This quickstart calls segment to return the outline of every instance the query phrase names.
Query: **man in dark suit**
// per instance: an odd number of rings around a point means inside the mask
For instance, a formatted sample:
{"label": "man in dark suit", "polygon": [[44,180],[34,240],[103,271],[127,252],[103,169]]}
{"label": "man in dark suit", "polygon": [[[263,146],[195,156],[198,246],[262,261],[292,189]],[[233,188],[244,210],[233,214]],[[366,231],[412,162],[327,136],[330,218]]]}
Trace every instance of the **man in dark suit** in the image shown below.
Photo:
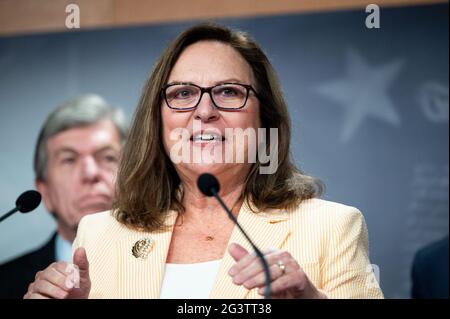
{"label": "man in dark suit", "polygon": [[449,299],[449,238],[448,236],[443,239],[433,243],[423,248],[416,253],[413,264],[412,273],[412,298],[417,299]]}
{"label": "man in dark suit", "polygon": [[119,155],[127,133],[127,128],[122,111],[111,106],[102,98],[90,93],[68,101],[51,113],[42,127],[35,149],[34,164],[36,189],[41,193],[45,206],[55,219],[58,230],[45,245],[38,249],[0,266],[0,298],[22,298],[27,291],[30,283],[34,281],[37,272],[46,268],[55,261],[71,262],[71,246],[76,234],[79,221],[85,215],[111,209],[114,191],[113,181],[116,173]]}

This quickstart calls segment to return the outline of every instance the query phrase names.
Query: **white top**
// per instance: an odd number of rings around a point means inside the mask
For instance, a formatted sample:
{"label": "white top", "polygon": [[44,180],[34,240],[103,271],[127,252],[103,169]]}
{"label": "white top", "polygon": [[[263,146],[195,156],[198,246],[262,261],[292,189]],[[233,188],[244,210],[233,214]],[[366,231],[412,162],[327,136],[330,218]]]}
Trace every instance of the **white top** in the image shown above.
{"label": "white top", "polygon": [[160,296],[161,299],[205,299],[209,297],[222,260],[214,260],[206,262],[190,264],[174,264],[166,263],[165,268],[165,273],[162,285]]}

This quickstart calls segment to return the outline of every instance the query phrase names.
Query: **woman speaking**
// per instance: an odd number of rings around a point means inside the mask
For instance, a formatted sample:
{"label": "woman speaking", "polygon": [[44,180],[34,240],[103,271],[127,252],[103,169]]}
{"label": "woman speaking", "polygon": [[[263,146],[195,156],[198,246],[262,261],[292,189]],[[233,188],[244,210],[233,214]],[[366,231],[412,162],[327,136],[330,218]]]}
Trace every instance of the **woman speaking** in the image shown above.
{"label": "woman speaking", "polygon": [[[285,100],[274,70],[259,45],[246,34],[211,24],[201,24],[186,30],[175,39],[161,56],[144,88],[121,159],[117,179],[116,201],[112,210],[84,217],[79,226],[74,246],[74,263],[79,272],[65,263],[55,263],[37,274],[24,298],[262,298],[268,287],[273,298],[383,298],[382,293],[370,266],[367,228],[362,214],[355,208],[319,199],[321,184],[295,167],[290,156],[290,121]],[[197,188],[197,178],[205,172],[216,176],[220,186],[219,195],[251,239],[262,250],[270,277],[268,286],[262,263],[245,238],[214,197],[207,197]]]}

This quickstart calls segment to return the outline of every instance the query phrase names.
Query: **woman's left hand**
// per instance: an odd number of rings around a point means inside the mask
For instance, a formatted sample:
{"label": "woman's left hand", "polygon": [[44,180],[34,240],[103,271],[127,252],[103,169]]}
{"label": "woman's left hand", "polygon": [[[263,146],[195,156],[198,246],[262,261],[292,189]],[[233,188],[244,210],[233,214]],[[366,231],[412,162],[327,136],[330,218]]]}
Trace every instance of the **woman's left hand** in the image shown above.
{"label": "woman's left hand", "polygon": [[[268,264],[271,277],[271,294],[273,299],[299,299],[303,298],[307,299],[326,298],[328,297],[319,291],[310,281],[298,263],[289,252],[283,251],[266,250],[262,252],[265,257]],[[233,243],[229,247],[229,252],[236,262],[229,270],[229,274],[232,278],[234,284],[243,286],[248,289],[259,288],[258,293],[263,296],[266,283],[265,276],[261,262],[255,253],[250,254],[247,250],[238,244]]]}

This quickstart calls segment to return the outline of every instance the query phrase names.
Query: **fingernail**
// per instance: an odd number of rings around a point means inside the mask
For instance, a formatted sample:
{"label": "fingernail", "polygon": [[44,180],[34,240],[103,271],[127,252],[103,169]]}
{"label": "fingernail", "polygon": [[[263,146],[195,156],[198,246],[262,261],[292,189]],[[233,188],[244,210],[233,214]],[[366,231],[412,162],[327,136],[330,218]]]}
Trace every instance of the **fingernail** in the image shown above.
{"label": "fingernail", "polygon": [[235,267],[231,267],[233,268],[230,268],[229,273],[229,275],[233,276],[237,273],[237,269]]}

